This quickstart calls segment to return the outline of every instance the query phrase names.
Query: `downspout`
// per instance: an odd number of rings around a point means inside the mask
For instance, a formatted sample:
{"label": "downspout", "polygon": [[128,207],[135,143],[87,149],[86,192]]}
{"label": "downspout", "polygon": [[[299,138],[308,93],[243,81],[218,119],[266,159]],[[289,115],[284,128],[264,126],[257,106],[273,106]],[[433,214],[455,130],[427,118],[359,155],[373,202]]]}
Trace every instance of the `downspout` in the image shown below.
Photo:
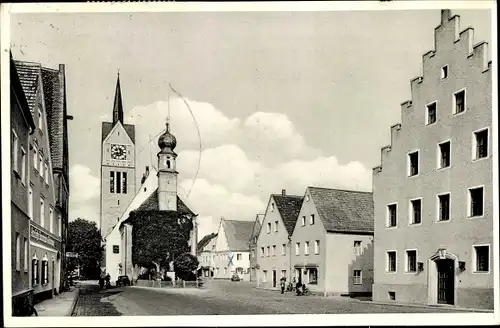
{"label": "downspout", "polygon": [[291,235],[288,236],[289,255],[289,282],[292,282],[292,259],[291,242]]}

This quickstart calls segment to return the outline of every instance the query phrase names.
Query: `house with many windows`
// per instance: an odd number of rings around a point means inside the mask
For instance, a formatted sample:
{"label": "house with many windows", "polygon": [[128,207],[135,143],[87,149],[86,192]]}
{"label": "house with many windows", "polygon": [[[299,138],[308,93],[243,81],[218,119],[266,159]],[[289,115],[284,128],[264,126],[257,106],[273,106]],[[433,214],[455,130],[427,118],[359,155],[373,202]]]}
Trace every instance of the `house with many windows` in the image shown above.
{"label": "house with many windows", "polygon": [[257,274],[257,286],[264,288],[280,288],[280,278],[285,277],[288,282],[291,281],[291,261],[290,242],[293,231],[302,202],[302,196],[290,195],[286,195],[286,190],[282,190],[282,194],[272,194],[269,199],[267,208],[265,213],[257,242],[257,263],[258,267]]}
{"label": "house with many windows", "polygon": [[249,221],[229,220],[222,218],[218,230],[213,253],[213,265],[215,269],[214,276],[215,279],[230,279],[235,273],[243,280],[249,281],[250,271],[250,250],[248,241],[253,227],[254,221]]}
{"label": "house with many windows", "polygon": [[464,307],[493,309],[493,242],[492,105],[492,71],[486,42],[474,43],[474,30],[470,28],[460,31],[460,16],[452,16],[450,10],[441,10],[441,24],[434,30],[435,48],[422,56],[423,75],[411,80],[411,99],[401,104],[402,122],[391,127],[391,144],[381,149],[381,165],[373,169],[373,188],[375,227],[374,279],[373,298],[377,301],[454,305]]}
{"label": "house with many windows", "polygon": [[16,61],[15,65],[35,126],[35,131],[30,137],[29,146],[25,154],[30,157],[28,172],[28,179],[25,184],[28,194],[27,200],[30,231],[29,235],[30,285],[37,299],[51,297],[61,291],[62,287],[61,279],[64,275],[63,262],[64,258],[69,190],[68,175],[67,119],[71,119],[66,113],[65,66],[59,64],[59,70],[43,67],[38,63]]}
{"label": "house with many windows", "polygon": [[10,62],[10,99],[11,107],[10,112],[11,122],[11,181],[11,254],[12,306],[14,311],[20,308],[25,299],[31,300],[32,294],[30,274],[30,257],[29,242],[30,216],[28,206],[28,194],[30,159],[28,155],[30,140],[30,135],[35,132],[35,125],[23,90],[21,85],[12,56]]}
{"label": "house with many windows", "polygon": [[212,233],[205,236],[198,242],[197,249],[197,258],[199,263],[198,266],[198,276],[206,278],[213,278],[214,273],[213,258],[213,253],[215,248],[215,244],[217,235],[216,233]]}
{"label": "house with many windows", "polygon": [[314,187],[307,187],[291,238],[291,264],[293,268],[293,276],[296,280],[306,284],[310,291],[325,295],[356,295],[371,294],[373,279],[373,201],[371,192],[352,191]]}

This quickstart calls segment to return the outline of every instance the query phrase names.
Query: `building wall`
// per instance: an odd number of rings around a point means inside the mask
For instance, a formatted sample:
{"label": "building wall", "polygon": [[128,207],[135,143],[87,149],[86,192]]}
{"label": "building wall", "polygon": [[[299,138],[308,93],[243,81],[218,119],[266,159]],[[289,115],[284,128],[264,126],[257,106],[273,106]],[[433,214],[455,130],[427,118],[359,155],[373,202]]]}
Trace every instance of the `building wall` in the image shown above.
{"label": "building wall", "polygon": [[[250,266],[249,259],[250,255],[248,251],[237,251],[224,250],[220,251],[216,251],[214,254],[214,259],[213,261],[215,269],[214,276],[215,279],[230,279],[232,275],[236,273],[236,268],[240,267],[243,269],[243,273],[238,273],[239,277],[244,280],[249,281],[249,275],[248,271]],[[229,264],[229,257],[233,255],[232,265]],[[241,260],[238,260],[238,253],[241,257]]]}
{"label": "building wall", "polygon": [[[436,51],[423,55],[423,78],[411,80],[412,102],[402,103],[402,124],[391,128],[391,146],[382,150],[382,168],[375,168],[373,175],[373,188],[375,212],[375,254],[374,299],[387,301],[389,291],[396,292],[396,301],[405,302],[436,303],[436,292],[431,285],[435,285],[435,263],[429,259],[441,248],[445,248],[454,260],[455,270],[455,304],[459,306],[493,308],[493,266],[492,247],[493,239],[492,140],[491,68],[487,61],[487,43],[481,43],[473,48],[473,29],[468,29],[459,33],[459,18],[455,16],[448,22],[445,11],[442,23],[435,31]],[[468,188],[484,185],[484,216],[470,219],[468,211],[469,203]],[[490,271],[486,273],[473,273],[474,259],[473,248],[474,244],[490,244]],[[473,160],[473,132],[489,126],[488,157],[480,160]],[[439,142],[451,140],[451,166],[444,169],[437,169]],[[405,253],[407,249],[417,249],[417,261],[423,262],[424,270],[418,273],[405,273]],[[409,199],[422,197],[422,223],[418,225],[409,225]],[[438,194],[450,192],[450,220],[438,222]],[[420,173],[416,176],[407,178],[407,153],[417,149],[420,153]],[[453,102],[453,92],[466,88],[466,111],[460,114],[452,114]],[[397,228],[386,228],[387,204],[397,203],[398,213]],[[425,106],[432,101],[437,101],[437,123],[425,126]],[[396,250],[397,268],[395,273],[386,273],[387,250]],[[440,70],[444,65],[448,65],[448,78],[441,79]],[[458,261],[466,262],[466,270],[462,272],[458,267]]]}
{"label": "building wall", "polygon": [[[102,162],[101,167],[101,221],[100,226],[103,238],[109,233],[112,228],[118,221],[136,194],[135,183],[135,146],[128,135],[121,123],[118,121],[102,144],[101,153]],[[117,193],[115,188],[114,192],[110,192],[110,172],[115,171],[115,186],[116,184],[116,172],[127,172],[127,193]],[[111,144],[116,144],[125,145],[127,150],[126,160],[119,160],[111,159]]]}
{"label": "building wall", "polygon": [[[326,237],[326,267],[325,292],[340,295],[354,295],[362,293],[364,294],[372,292],[373,276],[373,236],[366,234],[363,235],[355,234],[328,233]],[[354,270],[361,270],[361,285],[354,282]],[[358,256],[355,252],[354,245],[355,241],[361,241],[361,252]]]}
{"label": "building wall", "polygon": [[[17,90],[11,89],[11,130],[13,130],[17,138],[17,145],[12,142],[13,136],[11,131],[11,238],[11,258],[12,296],[26,291],[30,288],[29,261],[26,268],[25,264],[26,250],[29,258],[29,227],[28,204],[28,190],[30,161],[29,150],[29,127],[25,117],[24,117],[18,97],[24,97],[24,95]],[[21,149],[25,150],[24,167],[22,160]],[[17,259],[19,259],[19,271],[17,267]],[[17,161],[17,169],[15,169],[14,162]],[[19,237],[19,245],[16,238]]]}
{"label": "building wall", "polygon": [[[106,274],[109,274],[111,282],[116,282],[117,278],[122,272],[119,266],[122,261],[122,254],[124,254],[123,247],[124,247],[123,242],[121,236],[121,231],[117,228],[112,230],[110,234],[106,238],[105,251],[104,249],[105,256]],[[114,253],[113,246],[118,246],[118,253]]]}
{"label": "building wall", "polygon": [[[291,276],[290,259],[290,245],[289,236],[273,197],[271,197],[262,224],[255,249],[256,262],[259,267],[256,272],[257,286],[265,288],[279,288],[283,270],[287,271],[285,276],[288,282]],[[276,270],[276,285],[273,286],[272,271]],[[276,248],[275,254],[271,253],[274,245]],[[282,248],[283,243],[285,246],[285,252],[283,255]],[[278,222],[277,227],[279,228],[275,232],[275,222]],[[268,233],[268,224],[271,223],[271,228]],[[270,247],[270,253],[267,253],[267,247]],[[261,253],[262,246],[264,249],[264,254]]]}
{"label": "building wall", "polygon": [[[302,282],[306,284],[309,289],[314,292],[324,292],[326,287],[326,277],[329,273],[327,272],[326,261],[327,244],[326,243],[326,231],[320,218],[313,201],[307,191],[304,200],[296,222],[292,237],[291,249],[292,255],[291,263],[294,277],[298,278],[298,270],[302,270]],[[305,273],[307,266],[316,266],[317,272],[317,284],[311,284],[308,277]],[[319,239],[319,253],[315,255],[314,248],[314,242]],[[309,255],[306,255],[304,245],[307,240],[309,243]],[[311,226],[310,221],[311,214],[315,216],[315,222]],[[296,243],[300,242],[299,255],[296,254]],[[304,227],[302,225],[302,216],[306,219]]]}

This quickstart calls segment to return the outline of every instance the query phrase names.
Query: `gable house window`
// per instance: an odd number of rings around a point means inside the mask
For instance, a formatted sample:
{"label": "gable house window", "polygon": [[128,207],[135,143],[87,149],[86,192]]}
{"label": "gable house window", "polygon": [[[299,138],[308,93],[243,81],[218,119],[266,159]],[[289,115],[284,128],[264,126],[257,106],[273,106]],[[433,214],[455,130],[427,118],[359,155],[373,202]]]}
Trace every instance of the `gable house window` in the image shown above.
{"label": "gable house window", "polygon": [[281,249],[281,253],[282,255],[286,255],[286,244],[282,244]]}
{"label": "gable house window", "polygon": [[413,176],[418,175],[419,171],[419,153],[420,152],[416,151],[409,154],[408,155],[408,176]]}
{"label": "gable house window", "polygon": [[444,194],[442,195],[438,195],[439,205],[439,215],[438,220],[441,221],[448,221],[450,218],[450,194]]}
{"label": "gable house window", "polygon": [[272,256],[276,256],[276,245],[273,245],[272,248]]}
{"label": "gable house window", "polygon": [[304,216],[302,216],[301,221],[301,226],[305,226],[306,224],[306,217]]}
{"label": "gable house window", "polygon": [[28,188],[28,215],[31,220],[33,220],[33,201],[34,201],[33,197],[33,192],[31,184],[30,184]]}
{"label": "gable house window", "polygon": [[45,179],[46,184],[48,185],[49,181],[49,177],[48,164],[46,163],[44,163]]}
{"label": "gable house window", "polygon": [[314,254],[317,254],[315,255],[319,254],[319,245],[320,241],[319,240],[315,240],[314,247]]}
{"label": "gable house window", "polygon": [[406,271],[409,272],[416,272],[417,260],[417,251],[415,250],[407,250],[406,253],[407,264]]}
{"label": "gable house window", "polygon": [[309,241],[306,241],[304,245],[304,253],[305,255],[309,255]]}
{"label": "gable house window", "polygon": [[312,214],[310,216],[310,225],[314,225],[315,221],[315,216],[316,215]]}
{"label": "gable house window", "polygon": [[354,241],[354,255],[358,256],[361,255],[362,245],[362,241]]}
{"label": "gable house window", "polygon": [[43,178],[44,176],[44,166],[43,157],[41,153],[39,153],[39,172],[41,177]]}
{"label": "gable house window", "polygon": [[42,285],[47,285],[49,280],[48,277],[48,261],[45,257],[42,261],[42,265],[41,270],[42,268],[42,275],[41,273],[42,279]]}
{"label": "gable house window", "polygon": [[277,232],[278,230],[278,221],[275,221],[274,224],[274,232]]}
{"label": "gable house window", "polygon": [[33,146],[33,167],[36,171],[38,168],[37,169],[38,158],[38,152],[36,146]]}
{"label": "gable house window", "polygon": [[12,163],[12,167],[15,172],[18,172],[18,154],[19,142],[18,138],[16,134],[13,129],[12,134],[12,155],[11,153],[12,159],[11,157]]}
{"label": "gable house window", "polygon": [[45,215],[44,217],[45,212],[44,199],[42,198],[40,198],[40,224],[43,229],[45,221]]}
{"label": "gable house window", "polygon": [[238,253],[237,256],[237,260],[242,260],[242,254]]}
{"label": "gable house window", "polygon": [[300,253],[300,242],[297,242],[296,244],[295,251],[295,255],[299,255]]}
{"label": "gable house window", "polygon": [[442,67],[441,70],[441,79],[444,79],[448,77],[448,65],[446,65]]}
{"label": "gable house window", "polygon": [[20,173],[21,177],[21,181],[24,185],[26,182],[26,164],[27,160],[26,151],[21,146],[20,151],[21,149],[21,166]]}
{"label": "gable house window", "polygon": [[396,227],[397,223],[397,206],[396,204],[392,204],[387,206],[388,208],[388,227]]}
{"label": "gable house window", "polygon": [[479,187],[477,188],[469,189],[470,205],[470,214],[469,212],[470,217],[478,216],[482,216],[483,214],[483,203],[484,199],[483,195],[484,189],[483,187]]}
{"label": "gable house window", "polygon": [[260,250],[260,257],[264,257],[264,247],[261,247]]}
{"label": "gable house window", "polygon": [[450,166],[450,142],[448,141],[440,144],[439,145],[439,156],[440,154],[439,168],[445,168]]}
{"label": "gable house window", "polygon": [[454,109],[454,113],[456,114],[464,112],[466,107],[465,106],[466,96],[465,89],[454,93],[454,105],[455,103]]}
{"label": "gable house window", "polygon": [[428,125],[432,124],[436,122],[436,118],[437,104],[436,102],[432,102],[426,106],[427,113],[426,114],[427,119],[426,120],[426,124]]}
{"label": "gable house window", "polygon": [[353,273],[353,284],[356,285],[361,285],[362,283],[362,271],[360,270],[354,270]]}
{"label": "gable house window", "polygon": [[35,286],[39,284],[39,263],[37,258],[35,256],[32,260],[32,286]]}
{"label": "gable house window", "polygon": [[474,272],[489,272],[489,246],[485,245],[487,246],[474,246],[475,264],[475,268]]}
{"label": "gable house window", "polygon": [[269,221],[267,224],[267,233],[269,234],[271,231],[271,224]]}
{"label": "gable house window", "polygon": [[387,254],[387,272],[396,272],[396,252],[394,251],[388,251]]}
{"label": "gable house window", "polygon": [[488,129],[484,129],[484,130],[478,132],[474,132],[474,145],[475,143],[474,152],[474,159],[478,159],[485,158],[488,156]]}
{"label": "gable house window", "polygon": [[53,232],[54,227],[53,216],[53,211],[52,207],[49,207],[49,230],[52,234],[54,231]]}
{"label": "gable house window", "polygon": [[421,199],[414,199],[416,200],[411,200],[411,224],[420,224],[421,222]]}
{"label": "gable house window", "polygon": [[270,251],[270,246],[267,246],[267,257],[271,256],[270,255],[271,249]]}

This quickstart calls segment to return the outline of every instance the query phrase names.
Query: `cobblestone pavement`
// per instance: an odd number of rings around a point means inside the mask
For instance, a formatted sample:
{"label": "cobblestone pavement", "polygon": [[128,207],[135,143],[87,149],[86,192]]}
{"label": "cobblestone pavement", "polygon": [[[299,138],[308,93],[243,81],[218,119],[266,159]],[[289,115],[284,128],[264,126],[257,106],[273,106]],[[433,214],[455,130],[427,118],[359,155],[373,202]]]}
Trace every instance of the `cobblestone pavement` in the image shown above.
{"label": "cobblestone pavement", "polygon": [[223,315],[246,314],[317,314],[348,313],[397,313],[454,312],[453,309],[412,307],[376,304],[338,297],[304,296],[298,297],[291,293],[281,294],[277,291],[262,290],[254,288],[252,283],[244,282],[240,283],[225,281],[209,282],[205,289],[171,289],[167,288],[157,289],[134,287],[123,288],[123,292],[115,295],[110,301],[122,315]]}
{"label": "cobblestone pavement", "polygon": [[123,292],[123,289],[117,288],[108,290],[100,291],[98,286],[94,285],[84,285],[80,287],[80,295],[74,310],[71,316],[121,316],[122,314],[116,310],[115,306],[110,301],[119,294]]}

